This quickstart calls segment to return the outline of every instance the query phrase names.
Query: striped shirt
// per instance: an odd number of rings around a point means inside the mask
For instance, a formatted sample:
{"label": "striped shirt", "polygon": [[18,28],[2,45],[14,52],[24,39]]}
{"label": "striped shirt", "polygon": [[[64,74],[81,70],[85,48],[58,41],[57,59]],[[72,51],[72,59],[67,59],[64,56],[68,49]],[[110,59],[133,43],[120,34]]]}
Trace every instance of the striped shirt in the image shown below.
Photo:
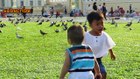
{"label": "striped shirt", "polygon": [[90,47],[85,45],[75,45],[73,46],[72,47],[67,49],[67,51],[70,57],[70,61],[71,65],[70,64],[69,72],[77,72],[92,71],[94,67],[95,62],[94,64],[94,55]]}

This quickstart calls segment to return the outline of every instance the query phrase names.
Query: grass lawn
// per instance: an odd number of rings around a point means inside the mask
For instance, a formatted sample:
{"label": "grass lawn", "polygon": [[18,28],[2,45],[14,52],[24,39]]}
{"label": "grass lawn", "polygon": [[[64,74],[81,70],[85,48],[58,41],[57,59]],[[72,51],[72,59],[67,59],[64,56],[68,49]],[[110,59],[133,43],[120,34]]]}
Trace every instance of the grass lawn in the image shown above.
{"label": "grass lawn", "polygon": [[[65,49],[70,46],[67,42],[66,31],[64,31],[63,32],[62,27],[58,27],[52,26],[54,27],[49,27],[50,23],[46,22],[39,26],[37,23],[33,22],[28,22],[24,24],[20,24],[16,27],[14,26],[9,22],[5,22],[7,26],[3,28],[0,28],[3,32],[4,33],[0,33],[0,79],[58,79],[63,64],[64,58]],[[140,24],[136,23],[132,25],[132,29],[131,32],[128,28],[124,28],[125,24],[121,23],[118,24],[118,27],[116,27],[107,23],[105,25],[106,29],[107,28],[106,32],[111,36],[116,43],[117,45],[113,50],[117,57],[116,61],[112,61],[109,56],[109,55],[103,59],[103,61],[106,67],[108,74],[108,79],[140,79]],[[22,37],[23,35],[24,39],[17,39],[15,34],[17,31]],[[42,36],[39,32],[40,29],[48,33],[46,36]],[[60,33],[55,33],[54,30],[56,29],[60,29],[61,31]],[[21,28],[21,30],[17,30],[17,27]],[[68,24],[71,25],[71,23]]]}

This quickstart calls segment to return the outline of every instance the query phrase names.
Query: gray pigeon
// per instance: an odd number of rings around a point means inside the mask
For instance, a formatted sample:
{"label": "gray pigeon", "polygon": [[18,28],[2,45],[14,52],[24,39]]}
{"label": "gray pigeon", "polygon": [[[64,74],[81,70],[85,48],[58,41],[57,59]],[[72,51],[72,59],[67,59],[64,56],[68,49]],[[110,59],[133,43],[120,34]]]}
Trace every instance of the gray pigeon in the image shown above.
{"label": "gray pigeon", "polygon": [[16,33],[16,37],[19,39],[23,39],[22,35],[21,37],[18,33]]}

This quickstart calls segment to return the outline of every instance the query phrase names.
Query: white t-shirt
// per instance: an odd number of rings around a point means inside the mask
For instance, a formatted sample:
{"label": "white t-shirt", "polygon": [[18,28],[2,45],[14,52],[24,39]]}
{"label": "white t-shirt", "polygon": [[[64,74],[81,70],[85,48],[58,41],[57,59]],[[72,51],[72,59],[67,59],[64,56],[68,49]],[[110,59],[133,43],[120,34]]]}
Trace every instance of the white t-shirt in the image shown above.
{"label": "white t-shirt", "polygon": [[108,50],[111,49],[116,45],[112,39],[107,33],[103,31],[101,35],[100,36],[96,36],[92,35],[88,32],[85,33],[85,35],[84,39],[83,44],[89,45],[92,49],[94,53],[96,58],[98,58],[106,56],[108,54]]}

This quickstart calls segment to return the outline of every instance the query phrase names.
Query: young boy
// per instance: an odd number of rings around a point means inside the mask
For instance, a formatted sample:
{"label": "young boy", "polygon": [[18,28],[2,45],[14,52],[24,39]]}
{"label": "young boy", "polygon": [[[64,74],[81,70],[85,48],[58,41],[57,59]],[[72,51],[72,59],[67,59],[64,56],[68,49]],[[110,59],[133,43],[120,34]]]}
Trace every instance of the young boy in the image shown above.
{"label": "young boy", "polygon": [[64,79],[64,78],[68,71],[70,74],[68,79],[94,79],[94,75],[93,75],[92,71],[94,68],[95,74],[95,78],[98,77],[101,79],[102,77],[98,64],[90,47],[86,45],[82,45],[82,42],[84,38],[84,32],[81,26],[74,26],[76,25],[72,26],[68,29],[67,35],[68,37],[68,43],[72,45],[70,48],[66,49],[66,51],[65,55],[66,55],[64,64],[61,72],[60,79]]}
{"label": "young boy", "polygon": [[102,79],[106,79],[107,73],[103,64],[102,63],[102,58],[108,54],[108,49],[110,53],[110,55],[112,60],[115,60],[115,55],[112,50],[112,49],[115,45],[114,41],[112,39],[107,33],[103,31],[104,27],[103,19],[103,15],[101,13],[97,12],[90,12],[92,13],[88,14],[87,19],[91,28],[91,30],[90,31],[85,33],[85,35],[83,43],[90,46],[95,54],[95,56],[97,59],[97,61],[99,65],[102,76]]}

